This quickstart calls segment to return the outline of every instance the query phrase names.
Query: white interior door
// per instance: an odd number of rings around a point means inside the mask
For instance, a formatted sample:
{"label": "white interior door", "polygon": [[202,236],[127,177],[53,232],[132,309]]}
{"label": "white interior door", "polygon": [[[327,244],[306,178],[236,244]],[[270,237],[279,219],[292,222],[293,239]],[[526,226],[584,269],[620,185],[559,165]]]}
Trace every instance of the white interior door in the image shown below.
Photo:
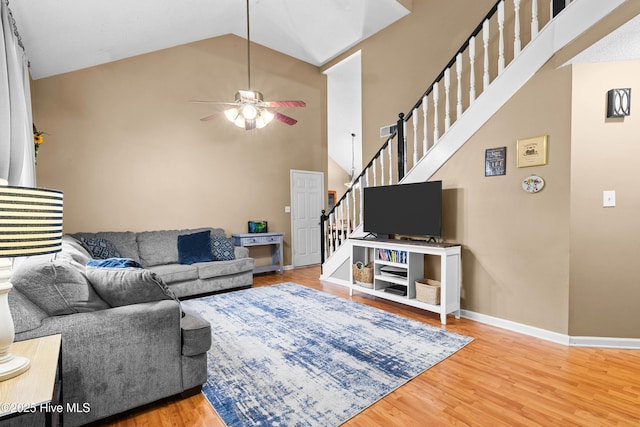
{"label": "white interior door", "polygon": [[320,218],[324,203],[324,174],[320,172],[291,170],[290,178],[291,182],[292,262],[294,267],[319,264],[321,260],[320,253]]}

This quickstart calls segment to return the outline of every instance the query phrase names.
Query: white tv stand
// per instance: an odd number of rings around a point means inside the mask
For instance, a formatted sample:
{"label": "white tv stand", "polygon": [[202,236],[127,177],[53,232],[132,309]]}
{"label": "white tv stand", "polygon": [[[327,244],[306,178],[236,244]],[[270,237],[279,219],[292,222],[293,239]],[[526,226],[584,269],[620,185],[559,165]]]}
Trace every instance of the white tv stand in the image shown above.
{"label": "white tv stand", "polygon": [[[451,243],[432,243],[404,240],[351,238],[351,266],[361,260],[365,265],[372,260],[374,269],[372,288],[355,283],[351,267],[349,279],[350,296],[357,291],[434,312],[439,313],[442,324],[446,324],[447,314],[453,313],[458,320],[460,316],[460,267],[461,245]],[[424,278],[424,255],[433,255],[440,256],[441,274],[441,290],[440,305],[435,305],[420,301],[416,299],[416,288],[415,281]],[[406,286],[407,292],[406,296],[385,292],[385,288],[395,284]],[[392,267],[406,273],[406,279],[403,275],[397,276],[383,275],[380,269],[386,266]],[[386,250],[390,252],[395,251],[396,255],[404,253],[405,256],[397,256],[392,260],[386,260],[379,256],[379,249]]]}

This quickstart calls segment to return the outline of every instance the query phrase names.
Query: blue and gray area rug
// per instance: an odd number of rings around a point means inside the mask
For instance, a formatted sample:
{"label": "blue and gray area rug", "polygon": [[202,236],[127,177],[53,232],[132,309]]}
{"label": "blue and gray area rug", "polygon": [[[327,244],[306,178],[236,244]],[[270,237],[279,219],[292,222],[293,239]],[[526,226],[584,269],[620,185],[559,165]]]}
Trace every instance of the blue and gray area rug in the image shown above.
{"label": "blue and gray area rug", "polygon": [[208,354],[208,381],[203,387],[203,393],[228,427],[253,426],[273,427],[304,426],[337,426],[354,416],[378,400],[468,344],[472,338],[443,330],[362,304],[292,283],[283,283],[211,296],[183,302],[184,306],[195,310],[212,323],[212,346]]}

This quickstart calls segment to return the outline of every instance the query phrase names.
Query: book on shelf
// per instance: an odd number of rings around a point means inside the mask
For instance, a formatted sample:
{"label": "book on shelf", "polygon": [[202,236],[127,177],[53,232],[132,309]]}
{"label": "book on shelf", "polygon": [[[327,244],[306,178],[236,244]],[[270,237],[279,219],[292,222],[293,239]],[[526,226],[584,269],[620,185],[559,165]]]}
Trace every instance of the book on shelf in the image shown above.
{"label": "book on shelf", "polygon": [[384,249],[377,249],[377,259],[384,261],[399,263],[407,263],[407,251]]}

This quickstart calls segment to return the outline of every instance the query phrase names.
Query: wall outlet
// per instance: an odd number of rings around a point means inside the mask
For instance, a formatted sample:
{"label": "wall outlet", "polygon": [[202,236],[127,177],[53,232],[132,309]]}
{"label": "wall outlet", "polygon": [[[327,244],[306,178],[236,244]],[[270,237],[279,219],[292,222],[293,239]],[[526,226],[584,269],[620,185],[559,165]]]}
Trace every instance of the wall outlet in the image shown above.
{"label": "wall outlet", "polygon": [[289,206],[285,206],[284,211],[285,209],[285,213],[290,213],[291,211],[291,207]]}
{"label": "wall outlet", "polygon": [[611,190],[606,190],[604,191],[603,192],[603,207],[615,207],[616,205],[616,192]]}

